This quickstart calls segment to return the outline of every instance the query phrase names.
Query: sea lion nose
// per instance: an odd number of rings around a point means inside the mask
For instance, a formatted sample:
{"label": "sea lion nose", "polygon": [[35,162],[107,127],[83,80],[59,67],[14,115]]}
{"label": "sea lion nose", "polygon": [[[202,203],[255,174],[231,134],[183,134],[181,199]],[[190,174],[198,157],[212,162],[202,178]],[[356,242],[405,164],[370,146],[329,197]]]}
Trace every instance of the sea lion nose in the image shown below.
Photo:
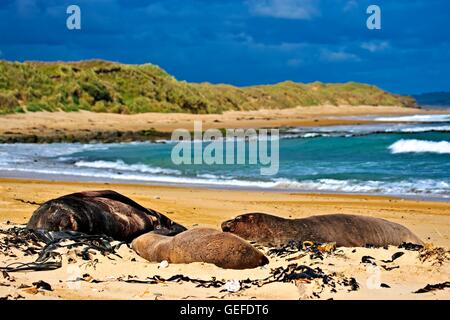
{"label": "sea lion nose", "polygon": [[230,232],[231,230],[231,220],[230,220],[223,222],[221,225],[221,227],[222,231],[226,232]]}
{"label": "sea lion nose", "polygon": [[269,263],[269,259],[265,256],[263,256],[260,260],[259,266],[263,266]]}

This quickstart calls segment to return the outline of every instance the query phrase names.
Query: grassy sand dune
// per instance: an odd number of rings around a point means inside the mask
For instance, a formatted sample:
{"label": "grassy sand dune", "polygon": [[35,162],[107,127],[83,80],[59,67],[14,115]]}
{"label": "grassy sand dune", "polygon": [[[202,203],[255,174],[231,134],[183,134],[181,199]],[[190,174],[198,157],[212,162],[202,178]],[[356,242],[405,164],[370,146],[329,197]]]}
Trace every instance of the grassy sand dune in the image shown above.
{"label": "grassy sand dune", "polygon": [[181,112],[197,114],[220,113],[229,110],[281,109],[302,106],[333,105],[360,105],[417,107],[414,98],[392,94],[374,86],[352,82],[341,84],[327,84],[316,82],[309,84],[296,83],[288,81],[272,85],[264,85],[248,87],[236,87],[228,85],[215,85],[207,83],[190,83],[179,81],[157,66],[151,64],[137,65],[129,65],[99,60],[92,60],[69,63],[65,62],[44,63],[40,62],[28,62],[24,63],[0,61],[0,113],[12,113],[44,111],[70,111],[87,110],[97,112],[120,113],[128,114],[150,112]]}

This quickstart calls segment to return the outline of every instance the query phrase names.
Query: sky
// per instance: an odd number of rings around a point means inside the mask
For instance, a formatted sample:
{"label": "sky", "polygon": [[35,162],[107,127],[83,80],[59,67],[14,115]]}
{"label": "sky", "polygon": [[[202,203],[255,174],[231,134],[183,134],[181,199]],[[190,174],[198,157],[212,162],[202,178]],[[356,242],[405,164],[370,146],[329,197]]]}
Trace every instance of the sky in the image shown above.
{"label": "sky", "polygon": [[[53,61],[57,60],[68,61],[97,58],[133,64],[150,63],[157,64],[178,79],[193,82],[227,83],[242,86],[273,83],[289,80],[300,82],[341,82],[354,81],[374,84],[390,92],[411,94],[434,91],[450,91],[450,0],[401,0],[395,1],[369,0],[227,0],[159,0],[0,0],[0,59],[17,61],[36,60]],[[81,30],[70,30],[66,27],[67,7],[73,4],[81,8]],[[369,30],[365,24],[369,16],[366,11],[370,4],[377,4],[381,10],[381,30]]]}

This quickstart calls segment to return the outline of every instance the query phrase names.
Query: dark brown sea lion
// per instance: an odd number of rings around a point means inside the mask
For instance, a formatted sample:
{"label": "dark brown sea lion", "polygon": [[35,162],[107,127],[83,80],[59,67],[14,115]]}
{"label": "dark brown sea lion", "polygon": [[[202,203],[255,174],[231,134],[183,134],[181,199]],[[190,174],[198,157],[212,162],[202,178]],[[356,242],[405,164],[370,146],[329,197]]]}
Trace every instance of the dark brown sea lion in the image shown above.
{"label": "dark brown sea lion", "polygon": [[183,263],[202,262],[211,263],[223,268],[230,269],[244,269],[255,268],[267,264],[269,260],[263,254],[246,241],[234,235],[209,228],[194,228],[179,234],[174,237],[169,237],[156,234],[152,232],[148,233],[137,238],[132,242],[132,248],[142,257],[151,262],[159,262],[166,260],[171,263]]}
{"label": "dark brown sea lion", "polygon": [[88,234],[101,234],[109,236],[117,240],[130,241],[140,235],[154,230],[159,233],[169,235],[174,235],[186,230],[186,228],[172,221],[165,216],[151,209],[147,209],[130,199],[116,192],[107,190],[105,191],[90,191],[71,194],[46,202],[34,212],[28,223],[27,228],[34,230],[42,229],[52,231],[65,231],[67,230],[76,231]]}
{"label": "dark brown sea lion", "polygon": [[367,245],[371,245],[379,247],[389,245],[393,245],[397,246],[403,243],[409,243],[422,244],[422,241],[407,228],[399,224],[382,219],[364,216],[337,214],[315,216],[299,219],[289,219],[261,213],[249,213],[237,217],[231,220],[222,223],[222,230],[226,232],[230,232],[250,241],[253,241],[266,246],[278,246],[288,244],[290,240],[299,241],[312,241],[317,243],[336,242],[336,246],[353,247],[362,247]]}

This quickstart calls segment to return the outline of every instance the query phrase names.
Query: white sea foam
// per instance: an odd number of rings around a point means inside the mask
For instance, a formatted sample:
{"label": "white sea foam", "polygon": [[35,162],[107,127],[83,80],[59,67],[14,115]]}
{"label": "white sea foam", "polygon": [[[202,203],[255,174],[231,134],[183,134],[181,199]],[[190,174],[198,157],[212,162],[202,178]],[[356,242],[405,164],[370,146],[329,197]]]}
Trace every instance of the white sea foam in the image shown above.
{"label": "white sea foam", "polygon": [[323,127],[300,127],[288,129],[281,137],[287,139],[292,138],[304,138],[329,137],[349,137],[373,134],[381,134],[386,133],[390,134],[399,133],[414,133],[437,132],[450,132],[450,125],[434,125],[430,123],[414,124],[407,124],[391,124],[361,125],[357,126],[347,125],[343,125]]}
{"label": "white sea foam", "polygon": [[393,143],[389,148],[392,154],[407,153],[431,153],[446,154],[450,154],[450,143],[446,141],[442,141],[438,142],[421,140],[412,139],[408,140],[403,139]]}
{"label": "white sea foam", "polygon": [[[431,132],[450,132],[450,126],[426,126],[424,127],[414,127],[401,129],[397,131],[399,132],[402,133],[412,133]],[[387,130],[386,132],[394,132],[392,133],[398,132],[394,130],[391,131]]]}
{"label": "white sea foam", "polygon": [[0,145],[0,152],[13,156],[34,157],[53,157],[70,155],[79,152],[91,150],[106,150],[112,145],[100,144],[80,144],[58,143],[54,143],[52,144],[4,144]]}
{"label": "white sea foam", "polygon": [[312,191],[326,191],[352,193],[377,193],[398,195],[403,194],[409,194],[413,195],[422,194],[429,194],[450,195],[450,185],[448,181],[439,181],[431,179],[427,179],[407,180],[394,182],[378,181],[343,180],[329,179],[324,179],[300,181],[294,181],[287,179],[279,179],[274,188],[294,189]]}
{"label": "white sea foam", "polygon": [[271,181],[252,181],[205,174],[197,177],[156,175],[133,173],[124,173],[120,174],[115,172],[101,171],[94,169],[71,169],[67,168],[63,169],[23,168],[3,168],[0,170],[26,172],[37,174],[64,176],[69,176],[122,181],[130,181],[160,183],[197,185],[229,187],[273,189],[279,189],[299,191],[326,192],[363,193],[402,195],[431,195],[445,197],[450,197],[450,182],[445,180],[423,179],[413,179],[393,182],[391,181],[372,181],[350,180],[324,179],[299,181],[287,179],[275,179]]}
{"label": "white sea foam", "polygon": [[390,122],[450,122],[450,115],[414,115],[410,116],[390,117],[379,117],[374,119],[375,121]]}
{"label": "white sea foam", "polygon": [[79,161],[74,164],[76,167],[80,167],[100,169],[110,169],[127,171],[156,174],[165,174],[169,175],[172,174],[179,175],[182,173],[178,170],[156,167],[151,167],[147,165],[141,163],[131,164],[126,164],[123,160],[111,161],[107,161],[99,160],[97,161]]}

